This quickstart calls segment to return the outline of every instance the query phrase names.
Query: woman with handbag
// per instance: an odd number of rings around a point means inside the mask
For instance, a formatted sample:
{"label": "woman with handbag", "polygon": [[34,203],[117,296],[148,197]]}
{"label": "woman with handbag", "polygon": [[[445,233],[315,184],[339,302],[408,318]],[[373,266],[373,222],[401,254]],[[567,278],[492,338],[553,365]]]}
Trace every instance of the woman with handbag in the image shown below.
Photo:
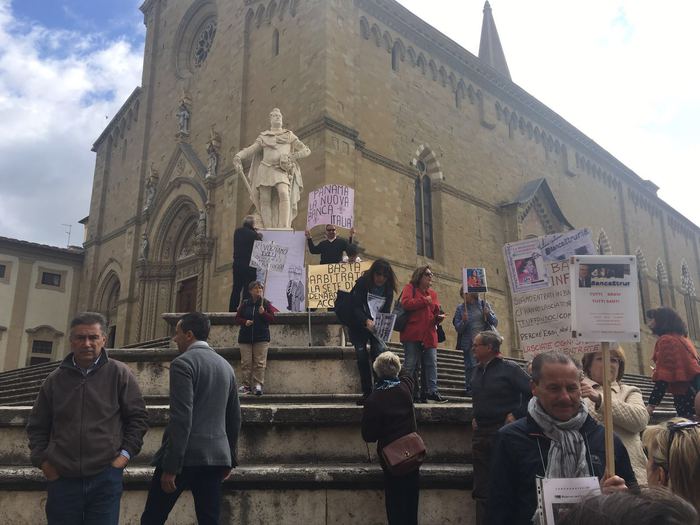
{"label": "woman with handbag", "polygon": [[673,395],[674,405],[678,416],[690,419],[694,418],[694,398],[700,387],[700,365],[698,361],[698,354],[693,344],[688,338],[688,332],[686,324],[673,309],[666,307],[647,310],[648,325],[653,333],[659,337],[656,343],[652,357],[655,366],[652,376],[654,387],[649,398],[647,409],[651,416],[667,390]]}
{"label": "woman with handbag", "polygon": [[400,302],[403,309],[409,313],[406,325],[400,333],[400,340],[404,348],[405,355],[404,368],[408,374],[413,374],[420,359],[424,379],[420,385],[428,391],[421,391],[420,402],[444,403],[448,401],[440,396],[437,386],[437,327],[444,319],[445,315],[440,313],[440,306],[436,292],[431,287],[433,276],[430,266],[425,265],[418,268],[414,271],[410,281],[404,288],[401,294]]}
{"label": "woman with handbag", "polygon": [[[374,325],[374,318],[377,312],[387,313],[391,311],[394,293],[396,289],[396,277],[390,263],[384,259],[377,259],[357,280],[351,292],[353,309],[352,314],[352,324],[348,325],[350,339],[355,349],[363,396],[358,402],[360,406],[371,392],[372,386],[371,360],[373,360],[386,348],[373,333]],[[370,346],[370,354],[367,350],[368,342]]]}
{"label": "woman with handbag", "polygon": [[[374,390],[365,402],[362,420],[362,437],[367,442],[377,442],[377,452],[384,475],[385,505],[389,525],[416,525],[418,521],[419,483],[419,472],[420,464],[425,455],[425,449],[419,436],[415,433],[417,429],[412,398],[414,383],[412,376],[404,370],[399,377],[401,367],[399,357],[392,352],[388,351],[379,355],[375,361],[373,367],[378,379]],[[397,468],[389,462],[394,455],[387,456],[384,449],[391,449],[400,438],[408,457],[407,465],[392,473]]]}
{"label": "woman with handbag", "polygon": [[495,329],[498,324],[498,320],[490,304],[484,300],[480,300],[477,293],[462,292],[464,288],[460,287],[460,294],[464,302],[458,305],[453,318],[453,324],[458,335],[457,344],[457,349],[463,351],[464,363],[465,390],[466,396],[472,396],[471,381],[473,370],[478,365],[472,351],[473,339],[481,332]]}

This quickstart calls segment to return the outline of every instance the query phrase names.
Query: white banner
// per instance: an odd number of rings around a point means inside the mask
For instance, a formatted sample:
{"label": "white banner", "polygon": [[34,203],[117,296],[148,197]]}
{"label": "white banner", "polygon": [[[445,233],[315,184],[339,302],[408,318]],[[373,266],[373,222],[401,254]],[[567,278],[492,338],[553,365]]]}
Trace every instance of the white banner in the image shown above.
{"label": "white banner", "polygon": [[572,298],[571,328],[575,338],[586,341],[613,342],[639,342],[640,336],[636,256],[600,256],[579,256],[573,258],[574,263],[571,268],[570,282]]}
{"label": "white banner", "polygon": [[[304,232],[300,231],[280,230],[261,230],[265,242],[272,241],[278,247],[283,247],[286,251],[283,269],[279,271],[270,271],[266,283],[265,298],[272,302],[275,307],[282,312],[305,312],[306,288],[306,274],[304,264],[304,258],[306,247],[306,240]],[[265,270],[257,269],[257,279],[265,283]]]}
{"label": "white banner", "polygon": [[269,240],[254,240],[253,250],[251,255],[250,266],[264,271],[268,268],[270,272],[280,272],[284,271],[288,249],[288,247],[281,245]]}
{"label": "white banner", "polygon": [[547,269],[544,263],[541,247],[542,238],[535,238],[506,244],[504,247],[504,254],[512,292],[515,294],[547,287],[549,283],[547,276]]}
{"label": "white banner", "polygon": [[[572,255],[576,252],[594,253],[594,249],[589,230],[576,230],[563,234],[556,234],[528,240],[525,249],[518,248],[518,243],[511,243],[515,247],[511,251],[517,259],[523,253],[543,253],[541,264],[547,277],[546,286],[539,285],[532,290],[512,294],[514,320],[517,327],[520,348],[527,357],[532,357],[538,353],[555,350],[559,350],[569,353],[582,353],[599,351],[600,347],[597,343],[587,343],[573,339],[571,332],[571,292],[569,282],[569,264],[566,254]],[[508,259],[509,250],[504,251],[509,269],[516,267]],[[516,280],[519,274],[514,271]],[[558,260],[563,256],[565,260]]]}
{"label": "white banner", "polygon": [[378,312],[374,319],[374,329],[377,337],[385,342],[389,342],[391,338],[392,333],[397,316],[391,313],[384,313]]}
{"label": "white banner", "polygon": [[307,217],[307,229],[311,230],[314,226],[330,224],[347,229],[353,228],[354,214],[354,190],[349,187],[341,185],[327,185],[309,193]]}

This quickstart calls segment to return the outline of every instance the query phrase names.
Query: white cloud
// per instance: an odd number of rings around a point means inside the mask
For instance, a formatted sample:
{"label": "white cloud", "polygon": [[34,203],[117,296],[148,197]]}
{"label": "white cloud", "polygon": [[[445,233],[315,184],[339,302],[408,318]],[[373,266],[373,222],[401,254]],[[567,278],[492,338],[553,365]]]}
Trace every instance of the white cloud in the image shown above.
{"label": "white cloud", "polygon": [[53,244],[65,244],[62,223],[75,224],[73,241],[80,241],[81,237],[76,222],[88,213],[95,156],[90,150],[92,144],[115,113],[141,80],[142,50],[135,48],[125,40],[106,41],[102,35],[49,29],[36,25],[21,24],[14,19],[8,0],[0,0],[0,202],[0,235]]}

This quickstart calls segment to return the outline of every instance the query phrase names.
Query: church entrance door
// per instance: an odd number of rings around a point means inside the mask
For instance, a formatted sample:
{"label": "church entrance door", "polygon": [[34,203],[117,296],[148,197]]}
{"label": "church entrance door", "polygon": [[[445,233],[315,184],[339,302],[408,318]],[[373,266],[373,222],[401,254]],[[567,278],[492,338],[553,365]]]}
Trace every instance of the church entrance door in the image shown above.
{"label": "church entrance door", "polygon": [[185,313],[196,311],[197,299],[197,277],[195,276],[182,281],[179,283],[176,300],[176,312]]}

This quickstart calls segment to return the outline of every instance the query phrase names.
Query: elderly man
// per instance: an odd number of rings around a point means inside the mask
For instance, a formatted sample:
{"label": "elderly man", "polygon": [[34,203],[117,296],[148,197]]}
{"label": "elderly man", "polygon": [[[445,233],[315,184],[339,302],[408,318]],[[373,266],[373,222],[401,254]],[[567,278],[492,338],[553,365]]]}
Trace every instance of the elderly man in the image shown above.
{"label": "elderly man", "polygon": [[221,484],[237,464],[237,442],[241,424],[240,406],[234,372],[230,364],[206,343],[210,329],[210,321],[206,315],[196,312],[183,315],[176,325],[174,340],[181,355],[172,361],[170,368],[170,418],[164,434],[163,443],[153,459],[155,470],[141,521],[142,525],[163,525],[182,491],[189,488],[192,492],[198,524],[219,524]]}
{"label": "elderly man", "polygon": [[[491,467],[491,480],[488,504],[490,524],[499,525],[530,524],[537,508],[536,477],[567,478],[595,476],[602,480],[605,472],[604,430],[587,412],[581,397],[580,385],[581,373],[569,355],[558,352],[538,354],[532,362],[532,398],[528,405],[528,416],[500,429]],[[624,490],[628,487],[636,487],[636,481],[626,449],[616,435],[614,441],[615,470],[617,475],[604,480],[601,485],[604,491]]]}
{"label": "elderly man", "polygon": [[475,500],[476,516],[477,525],[488,524],[486,502],[488,497],[489,471],[493,447],[497,431],[504,425],[526,414],[527,403],[530,398],[530,378],[517,364],[503,359],[500,350],[503,339],[496,331],[482,331],[475,336],[472,350],[478,365],[474,371],[472,379],[473,405],[472,428],[473,487],[472,496]]}
{"label": "elderly man", "polygon": [[307,157],[312,152],[292,132],[283,128],[282,112],[274,107],[270,114],[270,129],[260,133],[254,144],[237,153],[233,159],[234,168],[239,174],[243,174],[242,159],[252,157],[249,173],[249,179],[243,179],[250,185],[251,197],[262,218],[263,226],[267,228],[290,228],[292,220],[296,217],[298,204],[303,188],[301,172],[296,160]]}
{"label": "elderly man", "polygon": [[256,268],[250,267],[250,262],[255,240],[262,240],[262,235],[255,229],[255,217],[252,215],[247,215],[244,219],[241,227],[237,228],[234,233],[233,240],[233,286],[230,298],[229,309],[230,312],[236,312],[243,299],[250,297],[248,290],[249,284],[257,279],[257,272]]}
{"label": "elderly man", "polygon": [[85,312],[71,320],[69,339],[72,351],[44,382],[30,414],[27,429],[32,463],[41,469],[49,482],[46,511],[48,524],[93,524],[118,525],[123,471],[131,458],[139,453],[147,426],[148,417],[140,390],[135,378],[127,365],[109,358],[104,347],[106,341],[104,317],[98,313]]}

